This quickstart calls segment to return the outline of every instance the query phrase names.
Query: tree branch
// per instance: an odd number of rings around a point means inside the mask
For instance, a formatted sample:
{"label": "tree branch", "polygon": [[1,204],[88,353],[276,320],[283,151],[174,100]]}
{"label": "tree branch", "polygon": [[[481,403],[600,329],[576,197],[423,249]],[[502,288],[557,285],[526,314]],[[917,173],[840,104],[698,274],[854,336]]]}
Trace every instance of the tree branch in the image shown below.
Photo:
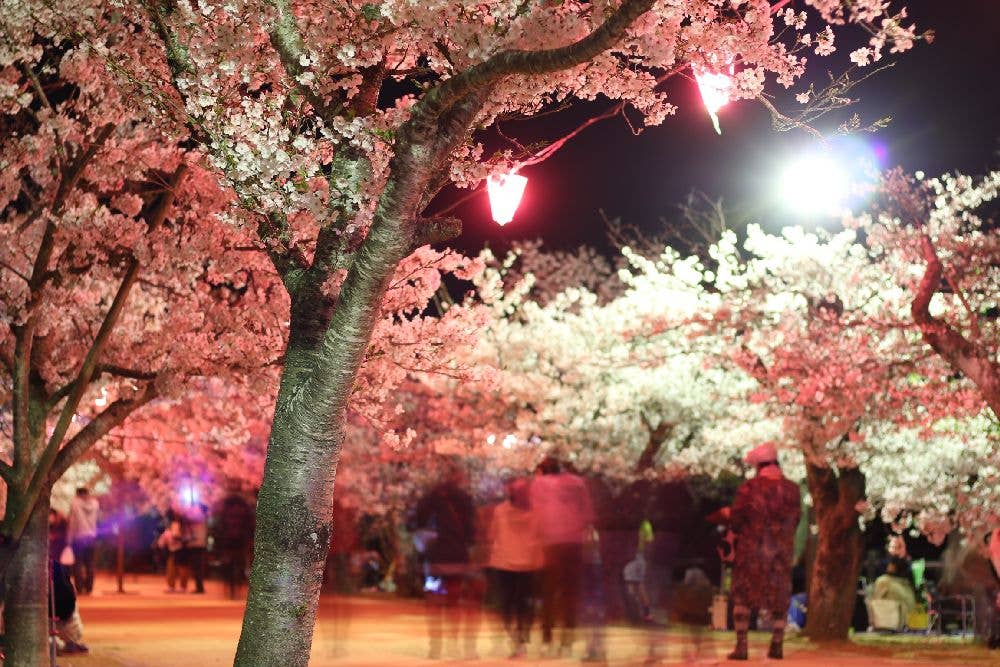
{"label": "tree branch", "polygon": [[54,483],[94,444],[114,428],[120,425],[134,412],[154,399],[158,395],[154,382],[150,382],[133,398],[115,401],[86,425],[60,449],[46,478],[45,485],[48,486]]}
{"label": "tree branch", "polygon": [[[122,367],[121,366],[106,364],[98,364],[93,375],[98,376],[104,374],[114,375],[120,377],[146,381],[154,380],[158,373]],[[46,412],[54,408],[62,400],[68,396],[75,386],[76,378],[74,380],[67,383],[48,396],[46,403]]]}
{"label": "tree branch", "polygon": [[304,272],[308,269],[309,264],[302,252],[292,244],[292,238],[287,218],[282,212],[272,212],[262,216],[258,228],[258,235],[268,256],[282,280],[289,294],[294,294],[300,285]]}
{"label": "tree branch", "polygon": [[942,319],[932,316],[929,310],[931,300],[940,287],[943,271],[943,266],[930,237],[925,233],[920,236],[920,250],[927,267],[911,303],[911,314],[926,343],[957,371],[964,375],[978,387],[985,401],[996,415],[1000,417],[1000,366],[991,360],[986,352],[971,342],[957,330]]}
{"label": "tree branch", "polygon": [[302,82],[301,76],[306,72],[300,61],[308,56],[294,13],[288,0],[266,0],[277,11],[277,18],[268,31],[270,41],[277,54],[286,74],[294,86],[306,99],[320,117],[329,122],[338,114],[340,104],[327,105],[319,94],[311,87]]}
{"label": "tree branch", "polygon": [[659,451],[666,440],[676,426],[676,424],[666,422],[662,422],[654,428],[644,413],[640,417],[647,431],[648,435],[647,443],[640,455],[635,468],[635,473],[642,473],[651,468]]}
{"label": "tree branch", "polygon": [[[135,283],[141,266],[137,259],[133,256],[130,261],[113,300],[87,353],[61,412],[46,446],[35,468],[29,488],[42,488],[37,485],[46,478],[79,404],[97,368],[99,360],[124,308],[132,287]],[[173,202],[181,180],[187,168],[182,161],[175,170],[167,187],[147,216],[148,233],[155,232],[163,222]],[[29,505],[33,506],[36,498],[29,498]]]}
{"label": "tree branch", "polygon": [[462,230],[462,220],[456,217],[433,217],[422,219],[418,224],[418,229],[416,237],[412,245],[414,250],[424,245],[431,245],[446,242],[459,236]]}
{"label": "tree branch", "polygon": [[490,86],[506,76],[517,74],[535,75],[567,69],[588,61],[615,45],[625,34],[627,28],[653,5],[653,0],[624,0],[617,10],[590,34],[567,46],[537,51],[509,50],[499,52],[488,59],[439,84],[424,95],[415,107],[408,126],[419,135],[432,130],[435,120],[445,111],[476,89]]}
{"label": "tree branch", "polygon": [[[76,157],[62,168],[60,180],[50,206],[51,215],[58,215],[65,203],[69,195],[76,186],[86,166],[90,162],[113,132],[116,127],[112,124],[107,124],[99,128],[91,144]],[[37,206],[18,228],[22,232],[32,225],[41,215],[44,210],[44,206]]]}

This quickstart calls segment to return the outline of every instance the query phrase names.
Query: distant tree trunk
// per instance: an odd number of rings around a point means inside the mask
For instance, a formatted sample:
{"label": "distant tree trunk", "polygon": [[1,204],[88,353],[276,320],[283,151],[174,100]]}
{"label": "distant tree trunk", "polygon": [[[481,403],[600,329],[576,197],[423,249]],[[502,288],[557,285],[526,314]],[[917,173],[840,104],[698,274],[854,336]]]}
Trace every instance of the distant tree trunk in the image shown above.
{"label": "distant tree trunk", "polygon": [[6,642],[6,665],[13,667],[44,667],[49,665],[48,642],[48,581],[49,575],[48,552],[48,516],[49,508],[48,493],[45,493],[32,512],[6,574],[6,594],[4,600],[4,619]]}
{"label": "distant tree trunk", "polygon": [[865,498],[865,478],[857,468],[834,469],[817,466],[807,462],[807,478],[818,527],[817,548],[809,582],[806,634],[813,640],[824,641],[846,640],[850,629],[863,551],[863,536],[858,520],[857,503]]}

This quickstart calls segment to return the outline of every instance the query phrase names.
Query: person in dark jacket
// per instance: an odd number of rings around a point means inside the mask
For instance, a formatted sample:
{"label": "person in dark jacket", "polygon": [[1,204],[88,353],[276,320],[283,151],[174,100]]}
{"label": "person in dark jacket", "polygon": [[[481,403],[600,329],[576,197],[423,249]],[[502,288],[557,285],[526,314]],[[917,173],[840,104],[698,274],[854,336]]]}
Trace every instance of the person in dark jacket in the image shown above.
{"label": "person in dark jacket", "polygon": [[430,608],[429,620],[430,656],[435,659],[441,656],[444,635],[457,644],[459,634],[464,631],[465,658],[474,658],[476,654],[476,634],[478,630],[479,603],[474,568],[470,562],[470,550],[476,539],[476,511],[471,497],[465,489],[466,473],[457,462],[449,462],[442,480],[420,500],[416,509],[416,523],[427,538],[423,548],[426,565],[425,591]]}
{"label": "person in dark jacket", "polygon": [[733,660],[748,660],[747,639],[751,610],[770,610],[773,621],[773,632],[768,657],[774,659],[783,658],[782,643],[791,594],[794,535],[801,511],[799,486],[784,477],[778,463],[776,447],[768,441],[747,454],[745,461],[757,468],[757,475],[739,486],[729,517],[730,526],[736,535],[732,588],[733,616],[736,633],[736,647],[728,657]]}

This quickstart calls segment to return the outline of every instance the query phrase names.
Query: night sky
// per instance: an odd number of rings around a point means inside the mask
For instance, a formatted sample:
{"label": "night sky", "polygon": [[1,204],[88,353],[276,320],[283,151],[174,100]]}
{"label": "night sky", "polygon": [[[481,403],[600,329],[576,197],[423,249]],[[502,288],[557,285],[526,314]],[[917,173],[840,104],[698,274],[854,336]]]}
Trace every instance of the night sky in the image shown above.
{"label": "night sky", "polygon": [[[751,219],[770,227],[784,223],[773,201],[773,179],[782,158],[816,142],[802,131],[779,133],[772,129],[768,112],[754,100],[727,105],[720,114],[723,135],[716,136],[692,80],[676,76],[667,88],[679,111],[662,125],[635,136],[620,118],[602,121],[572,140],[549,160],[521,172],[530,178],[525,197],[513,222],[502,229],[491,221],[485,193],[456,209],[465,225],[457,246],[472,253],[487,244],[502,251],[513,239],[542,238],[550,248],[568,248],[584,243],[606,247],[604,225],[598,210],[653,233],[676,217],[676,206],[693,188],[750,212]],[[932,28],[936,34],[933,44],[918,43],[913,51],[893,56],[896,66],[859,85],[853,92],[859,104],[816,126],[824,132],[832,131],[854,111],[866,122],[892,115],[890,126],[865,138],[880,145],[886,167],[900,165],[910,171],[920,169],[931,175],[956,169],[976,175],[1000,165],[1000,0],[909,0],[910,15],[920,29]],[[554,139],[577,126],[585,118],[609,108],[610,102],[603,100],[539,120],[505,123],[504,131],[521,140]],[[839,41],[838,58],[827,58],[814,81],[825,79],[825,68],[840,69],[854,45]]]}

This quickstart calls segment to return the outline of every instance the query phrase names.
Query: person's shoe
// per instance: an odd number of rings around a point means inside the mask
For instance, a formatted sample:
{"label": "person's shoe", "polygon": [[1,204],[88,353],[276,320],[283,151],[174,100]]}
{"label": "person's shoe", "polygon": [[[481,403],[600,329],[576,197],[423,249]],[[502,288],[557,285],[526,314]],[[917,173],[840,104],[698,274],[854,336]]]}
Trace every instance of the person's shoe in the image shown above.
{"label": "person's shoe", "polygon": [[738,646],[727,656],[729,660],[740,660],[744,661],[748,660],[748,655],[747,648],[744,644],[744,646]]}
{"label": "person's shoe", "polygon": [[191,592],[194,594],[205,594],[205,590],[203,588],[201,589],[196,589]]}
{"label": "person's shoe", "polygon": [[558,657],[558,649],[550,643],[548,644],[544,644],[541,650],[540,658],[545,659],[553,659]]}
{"label": "person's shoe", "polygon": [[70,641],[66,641],[64,647],[57,652],[61,655],[84,654],[89,653],[89,648],[83,644]]}
{"label": "person's shoe", "polygon": [[783,659],[783,644],[776,642],[772,642],[767,653],[767,657],[771,659],[776,659],[778,660]]}
{"label": "person's shoe", "polygon": [[508,659],[521,659],[526,658],[527,654],[527,647],[523,644],[518,644],[510,655]]}

